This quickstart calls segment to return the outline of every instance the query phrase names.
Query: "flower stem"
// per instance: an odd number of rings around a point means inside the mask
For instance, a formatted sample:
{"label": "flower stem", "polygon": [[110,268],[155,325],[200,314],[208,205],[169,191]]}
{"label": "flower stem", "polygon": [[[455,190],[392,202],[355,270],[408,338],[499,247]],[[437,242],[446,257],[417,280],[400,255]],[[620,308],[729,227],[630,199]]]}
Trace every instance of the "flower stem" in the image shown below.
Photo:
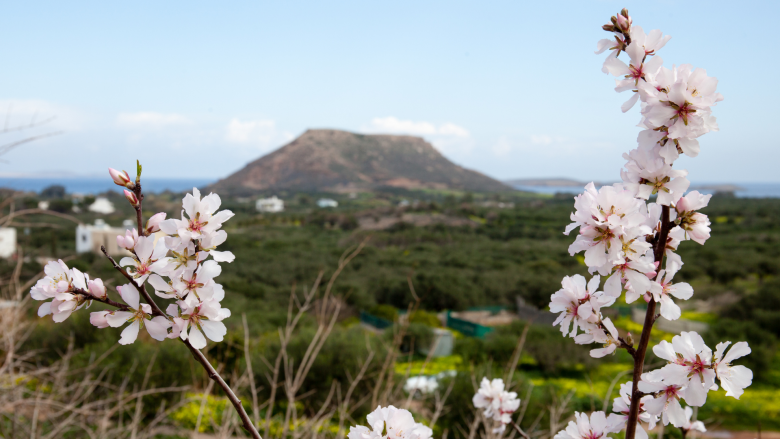
{"label": "flower stem", "polygon": [[[656,302],[652,297],[649,302],[640,339],[634,355],[634,365],[632,381],[632,393],[628,419],[626,429],[625,439],[634,439],[637,426],[639,411],[639,405],[642,394],[638,389],[638,384],[641,378],[643,371],[643,366],[652,328],[655,321],[655,314]],[[673,224],[669,222],[670,210],[669,206],[662,206],[662,213],[661,228],[658,235],[657,240],[654,244],[654,253],[655,261],[662,262],[667,242],[668,234]]]}

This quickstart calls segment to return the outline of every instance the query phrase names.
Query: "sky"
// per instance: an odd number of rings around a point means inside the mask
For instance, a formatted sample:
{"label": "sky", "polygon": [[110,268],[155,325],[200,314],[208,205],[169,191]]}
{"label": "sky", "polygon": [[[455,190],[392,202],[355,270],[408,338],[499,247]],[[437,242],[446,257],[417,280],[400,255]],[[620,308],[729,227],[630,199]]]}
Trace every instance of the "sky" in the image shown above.
{"label": "sky", "polygon": [[630,96],[614,92],[614,80],[600,71],[605,54],[594,55],[597,40],[610,36],[600,28],[625,5],[644,30],[660,29],[673,38],[659,54],[667,67],[688,62],[716,77],[725,100],[713,109],[721,130],[701,137],[702,151],[698,158],[679,160],[694,182],[777,182],[780,150],[776,133],[780,89],[773,80],[779,62],[771,54],[780,2],[583,0],[548,2],[504,1],[230,1],[4,2],[0,23],[0,118],[7,128],[55,118],[20,132],[0,132],[0,146],[31,136],[55,134],[20,146],[0,157],[0,175],[104,175],[108,166],[132,171],[136,158],[144,164],[144,176],[163,178],[221,178],[295,138],[309,128],[333,128],[365,133],[409,134],[423,136],[453,162],[499,179],[565,177],[581,180],[618,181],[623,153],[635,147],[639,106],[623,115],[619,106]]}

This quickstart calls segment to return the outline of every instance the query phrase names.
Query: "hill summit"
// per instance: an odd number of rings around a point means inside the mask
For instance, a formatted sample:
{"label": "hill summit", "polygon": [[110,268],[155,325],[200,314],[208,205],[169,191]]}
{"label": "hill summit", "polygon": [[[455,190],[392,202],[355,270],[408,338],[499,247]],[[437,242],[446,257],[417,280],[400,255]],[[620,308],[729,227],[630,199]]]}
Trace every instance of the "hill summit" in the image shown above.
{"label": "hill summit", "polygon": [[248,164],[242,169],[215,183],[211,189],[241,195],[280,190],[314,191],[319,192],[348,192],[392,187],[410,189],[454,189],[479,192],[504,191],[513,190],[504,184],[478,172],[463,168],[449,161],[429,143],[419,137],[392,135],[364,135],[339,130],[317,129],[308,130],[295,140],[268,154]]}

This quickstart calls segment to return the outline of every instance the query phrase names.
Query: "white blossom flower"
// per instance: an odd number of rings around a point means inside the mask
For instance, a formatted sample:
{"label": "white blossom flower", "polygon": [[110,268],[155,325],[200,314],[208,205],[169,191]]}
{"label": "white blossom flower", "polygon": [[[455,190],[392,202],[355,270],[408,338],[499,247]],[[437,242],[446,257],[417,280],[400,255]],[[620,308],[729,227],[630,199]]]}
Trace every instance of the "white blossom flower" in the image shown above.
{"label": "white blossom flower", "polygon": [[[60,323],[65,320],[75,311],[91,303],[89,296],[89,285],[93,284],[86,275],[74,268],[70,270],[62,260],[48,262],[44,269],[45,277],[41,279],[31,288],[30,295],[34,300],[45,301],[49,299],[54,299],[50,302],[45,302],[38,308],[38,316],[42,317],[51,314],[53,321]],[[94,284],[95,291],[99,293],[98,284]],[[102,287],[102,281],[96,280]]]}
{"label": "white blossom flower", "polygon": [[135,280],[138,285],[142,285],[152,272],[158,272],[163,270],[167,264],[166,260],[162,259],[167,252],[163,240],[159,240],[155,246],[154,237],[148,237],[142,236],[137,239],[134,249],[135,253],[134,257],[125,257],[121,259],[120,265],[128,267],[127,271]]}
{"label": "white blossom flower", "polygon": [[585,192],[575,197],[575,212],[571,214],[572,223],[566,227],[564,234],[568,235],[573,229],[579,227],[581,231],[569,249],[571,256],[581,251],[585,250],[585,263],[593,272],[608,263],[624,263],[627,255],[624,249],[625,244],[632,249],[631,256],[636,248],[632,246],[636,237],[643,232],[650,232],[641,227],[645,220],[641,211],[642,201],[636,199],[631,192],[618,185],[601,187],[597,192],[592,182],[585,187]]}
{"label": "white blossom flower", "polygon": [[508,424],[512,422],[511,415],[519,408],[520,402],[516,392],[509,392],[505,390],[505,386],[503,380],[498,378],[491,381],[483,376],[479,389],[472,399],[474,406],[479,409],[484,409],[484,415],[489,418],[501,424],[492,431],[495,433],[503,432]]}
{"label": "white blossom flower", "polygon": [[663,381],[669,384],[675,384],[684,387],[681,395],[690,406],[702,406],[706,401],[708,391],[713,387],[716,375],[711,366],[712,352],[706,345],[698,333],[691,331],[674,336],[671,344],[664,340],[654,347],[653,351],[657,356],[671,362],[662,368],[647,374],[647,379],[654,382]]}
{"label": "white blossom flower", "polygon": [[167,214],[163,212],[159,212],[148,219],[145,225],[144,229],[147,236],[157,232],[161,230],[160,225],[166,218]]}
{"label": "white blossom flower", "polygon": [[652,195],[657,194],[657,203],[666,206],[677,202],[688,188],[691,182],[686,179],[687,171],[674,169],[668,164],[653,150],[634,149],[623,156],[627,161],[621,173],[625,188],[638,198],[647,200]]}
{"label": "white blossom flower", "polygon": [[170,337],[177,335],[183,340],[189,340],[191,345],[197,349],[203,349],[206,345],[206,336],[213,341],[220,342],[226,333],[226,326],[220,321],[230,315],[230,311],[220,307],[218,302],[212,300],[204,302],[192,307],[188,306],[184,301],[178,301],[178,308],[181,310],[177,313],[172,313],[172,304],[168,310],[169,314],[174,315],[173,322],[174,327]]}
{"label": "white blossom flower", "polygon": [[347,436],[350,439],[430,439],[432,435],[432,430],[424,425],[415,422],[412,415],[409,411],[392,406],[384,407],[379,406],[367,416],[367,420],[370,427],[360,426],[352,426]]}
{"label": "white blossom flower", "polygon": [[[59,323],[65,321],[72,313],[90,302],[87,296],[78,293],[74,294],[67,292],[60,292],[55,295],[51,303],[50,308],[53,321]],[[74,267],[70,271],[71,282],[68,286],[67,291],[75,291],[77,290],[86,292],[89,278]]]}
{"label": "white blossom flower", "polygon": [[[608,306],[615,302],[615,297],[598,291],[600,276],[594,276],[587,284],[585,279],[582,275],[565,276],[562,282],[562,289],[553,294],[549,306],[552,313],[560,313],[553,326],[560,324],[560,328],[564,336],[568,333],[570,337],[576,337],[578,328],[585,329],[585,325],[590,319],[592,324],[597,320],[602,306]],[[570,325],[572,331],[569,333]]]}
{"label": "white blossom flower", "polygon": [[621,34],[615,34],[612,39],[602,39],[597,42],[597,49],[594,54],[600,54],[607,50],[611,50],[607,58],[606,58],[602,67],[602,72],[609,75],[610,69],[611,59],[618,57],[620,52],[626,49],[625,37]]}
{"label": "white blossom flower", "polygon": [[586,332],[575,337],[575,343],[582,344],[601,343],[604,347],[591,350],[590,355],[594,358],[601,358],[607,355],[614,353],[621,343],[618,339],[619,335],[616,328],[609,318],[605,318],[601,321],[601,325],[589,324],[587,326]]}
{"label": "white blossom flower", "polygon": [[751,353],[751,350],[747,342],[739,342],[734,344],[725,356],[723,354],[731,342],[720,342],[716,347],[713,363],[717,377],[720,381],[721,387],[727,391],[726,396],[732,396],[737,399],[744,393],[744,389],[752,384],[753,372],[746,367],[741,365],[733,366],[730,363],[734,360],[742,357]]}
{"label": "white blossom flower", "polygon": [[200,265],[194,270],[186,269],[178,279],[173,279],[172,287],[181,294],[188,306],[193,307],[200,301],[212,299],[214,283],[213,278],[217,276],[221,273],[221,268],[214,260],[209,260]]}
{"label": "white blossom flower", "polygon": [[153,274],[148,277],[148,282],[154,289],[157,296],[168,299],[183,299],[186,294],[184,291],[179,291],[174,288],[171,281],[167,281],[157,274]]}
{"label": "white blossom flower", "polygon": [[715,131],[719,128],[711,115],[711,107],[724,98],[716,92],[717,84],[717,78],[707,77],[705,69],[694,69],[688,64],[683,64],[672,70],[663,69],[657,76],[656,92],[645,90],[648,105],[643,108],[642,112],[650,128],[666,127],[669,139],[676,139],[683,138],[694,139],[710,131]]}
{"label": "white blossom flower", "polygon": [[152,317],[152,307],[147,304],[140,304],[138,290],[131,283],[122,286],[118,286],[117,290],[122,298],[129,307],[128,311],[119,310],[110,312],[102,311],[94,313],[90,316],[90,322],[98,328],[104,328],[106,324],[112,327],[120,327],[126,323],[131,322],[122,332],[119,344],[125,345],[133,343],[136,339],[141,327],[145,327],[150,336],[156,340],[161,341],[167,337],[168,329],[171,325],[170,321],[163,316]]}
{"label": "white blossom flower", "polygon": [[208,257],[209,252],[198,251],[192,241],[183,241],[177,237],[164,237],[165,246],[170,250],[171,256],[161,259],[165,261],[165,267],[159,273],[174,278],[179,277],[184,271],[189,270],[194,271],[200,263]]}
{"label": "white blossom flower", "polygon": [[675,206],[677,213],[675,221],[678,226],[670,231],[670,235],[676,239],[681,241],[689,239],[703,245],[710,236],[710,222],[707,216],[696,211],[707,206],[712,194],[705,195],[701,194],[697,191],[692,191],[677,202]]}
{"label": "white blossom flower", "polygon": [[233,262],[235,257],[231,251],[216,251],[217,246],[218,246],[225,242],[227,238],[227,233],[223,230],[220,230],[203,236],[200,242],[201,249],[211,255],[216,262]]}
{"label": "white blossom flower", "polygon": [[661,270],[655,280],[651,284],[650,291],[656,302],[660,303],[660,314],[668,320],[675,320],[680,318],[681,314],[681,308],[672,300],[671,296],[684,300],[690,299],[693,294],[693,288],[687,283],[672,283],[672,279],[676,273],[663,270]]}
{"label": "white blossom flower", "polygon": [[210,194],[202,199],[197,188],[193,188],[193,193],[185,196],[183,200],[182,220],[170,219],[163,221],[160,225],[163,232],[169,235],[177,235],[183,240],[190,240],[199,239],[205,234],[209,234],[214,232],[221,228],[222,224],[234,215],[231,211],[227,210],[217,211],[221,204],[220,197],[216,194]]}
{"label": "white blossom flower", "polygon": [[[613,413],[608,417],[608,421],[613,429],[613,431],[621,431],[626,427],[629,415],[631,402],[632,386],[633,382],[629,381],[621,385],[618,397],[613,400]],[[653,429],[658,421],[658,417],[650,414],[645,409],[645,403],[653,398],[649,395],[645,395],[640,399],[638,420],[646,423],[649,430]],[[637,422],[636,435],[636,439],[648,439],[647,432],[640,422]]]}
{"label": "white blossom flower", "polygon": [[679,428],[687,432],[694,430],[704,433],[706,429],[702,421],[696,421],[690,422],[693,414],[693,410],[689,407],[686,406],[684,410],[685,416],[685,422]]}
{"label": "white blossom flower", "polygon": [[630,35],[633,43],[643,47],[646,55],[654,55],[659,50],[664,47],[667,42],[671,39],[671,35],[663,35],[662,31],[655,29],[646,34],[641,26],[636,25],[631,28]]}
{"label": "white blossom flower", "polygon": [[97,312],[92,312],[90,315],[90,323],[100,329],[106,328],[110,326],[107,320],[107,316],[112,312],[110,311],[99,311]]}
{"label": "white blossom flower", "polygon": [[618,297],[622,291],[624,287],[628,290],[626,297],[626,302],[630,303],[640,296],[650,291],[651,281],[648,276],[655,276],[655,266],[652,251],[648,251],[645,255],[634,260],[628,260],[623,264],[617,265],[613,265],[607,270],[600,270],[601,274],[606,275],[611,271],[613,273],[608,279],[605,284],[605,293]]}
{"label": "white blossom flower", "polygon": [[678,428],[684,421],[684,412],[680,402],[683,392],[682,386],[678,384],[674,384],[663,381],[652,381],[652,374],[643,374],[641,380],[638,384],[639,391],[652,395],[650,400],[645,401],[644,406],[645,410],[650,414],[656,416],[660,416],[664,425],[671,423]]}
{"label": "white blossom flower", "polygon": [[575,412],[575,420],[569,422],[566,428],[555,435],[553,439],[596,439],[607,438],[609,433],[615,433],[619,431],[614,422],[608,421],[604,412],[600,411],[592,412],[590,419],[586,413]]}

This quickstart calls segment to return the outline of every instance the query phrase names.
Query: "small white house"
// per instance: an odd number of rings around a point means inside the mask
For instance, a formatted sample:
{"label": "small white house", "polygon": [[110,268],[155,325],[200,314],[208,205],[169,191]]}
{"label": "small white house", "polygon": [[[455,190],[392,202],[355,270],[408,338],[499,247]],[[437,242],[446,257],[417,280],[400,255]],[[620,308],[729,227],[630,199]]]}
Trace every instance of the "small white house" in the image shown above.
{"label": "small white house", "polygon": [[[107,252],[111,255],[122,255],[128,253],[123,249],[117,246],[116,236],[125,234],[127,227],[117,228],[109,226],[103,219],[96,219],[94,225],[78,225],[76,229],[76,249],[77,253],[82,253],[93,252],[98,254],[102,253],[100,247],[105,245]],[[132,227],[132,221],[129,226]]]}
{"label": "small white house", "polygon": [[256,202],[256,210],[260,212],[266,212],[271,213],[282,212],[284,209],[284,201],[278,198],[275,195],[269,198],[259,199]]}
{"label": "small white house", "polygon": [[332,199],[322,198],[317,201],[317,203],[318,207],[323,208],[334,208],[338,206],[338,202],[337,201]]}
{"label": "small white house", "polygon": [[100,197],[95,199],[94,203],[89,206],[88,209],[89,211],[102,214],[111,214],[115,212],[115,208],[113,204],[108,199],[103,197]]}
{"label": "small white house", "polygon": [[16,228],[0,227],[0,257],[4,258],[8,258],[12,256],[16,251],[17,237]]}

